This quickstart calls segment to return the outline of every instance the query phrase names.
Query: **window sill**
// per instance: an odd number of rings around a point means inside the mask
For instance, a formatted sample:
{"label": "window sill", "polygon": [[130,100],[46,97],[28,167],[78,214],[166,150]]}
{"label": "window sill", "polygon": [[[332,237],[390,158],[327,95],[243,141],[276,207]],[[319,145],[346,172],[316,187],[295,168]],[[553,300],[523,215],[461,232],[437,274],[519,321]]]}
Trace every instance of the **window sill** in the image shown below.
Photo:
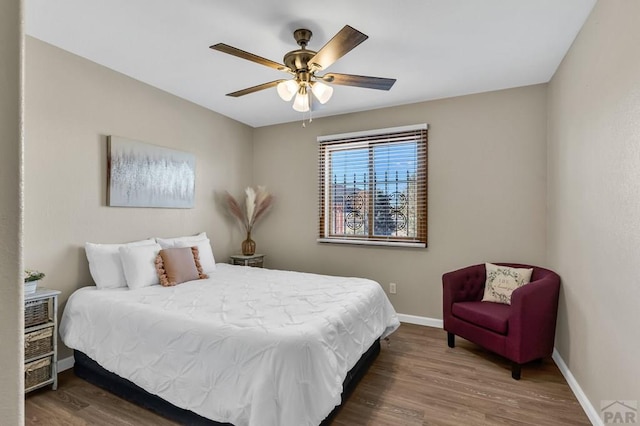
{"label": "window sill", "polygon": [[410,242],[386,241],[367,240],[349,239],[327,238],[318,238],[316,242],[323,243],[340,244],[359,245],[374,246],[393,247],[416,248],[425,248],[428,246],[424,243]]}

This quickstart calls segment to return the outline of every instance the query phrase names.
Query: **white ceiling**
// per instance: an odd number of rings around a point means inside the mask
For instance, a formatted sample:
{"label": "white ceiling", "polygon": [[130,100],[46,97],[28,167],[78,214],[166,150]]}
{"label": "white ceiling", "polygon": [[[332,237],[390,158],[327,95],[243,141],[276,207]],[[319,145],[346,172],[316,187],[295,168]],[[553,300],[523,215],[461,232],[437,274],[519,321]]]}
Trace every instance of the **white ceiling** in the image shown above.
{"label": "white ceiling", "polygon": [[297,48],[291,32],[300,27],[311,29],[314,34],[308,48],[317,51],[347,23],[370,37],[332,66],[327,71],[398,79],[389,92],[335,85],[333,98],[313,114],[319,117],[546,82],[551,78],[597,0],[350,0],[296,0],[26,0],[26,33],[30,35],[207,108],[255,127],[300,120],[302,115],[296,112],[271,89],[237,98],[226,97],[226,93],[288,76],[275,70],[209,49],[210,45],[222,42],[280,63],[285,53]]}

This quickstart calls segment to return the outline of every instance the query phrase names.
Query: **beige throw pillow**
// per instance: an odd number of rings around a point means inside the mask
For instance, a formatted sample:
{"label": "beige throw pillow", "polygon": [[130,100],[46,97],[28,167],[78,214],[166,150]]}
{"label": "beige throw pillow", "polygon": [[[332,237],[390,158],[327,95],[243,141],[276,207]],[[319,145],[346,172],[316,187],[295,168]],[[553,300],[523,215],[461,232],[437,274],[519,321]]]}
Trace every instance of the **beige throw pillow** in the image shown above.
{"label": "beige throw pillow", "polygon": [[519,268],[513,268],[486,263],[486,279],[484,295],[482,301],[487,301],[511,305],[511,297],[514,290],[530,282],[533,269]]}
{"label": "beige throw pillow", "polygon": [[160,250],[155,262],[160,284],[163,286],[173,286],[184,282],[207,278],[209,277],[203,273],[200,263],[198,249],[197,247],[187,247],[183,248],[169,248]]}

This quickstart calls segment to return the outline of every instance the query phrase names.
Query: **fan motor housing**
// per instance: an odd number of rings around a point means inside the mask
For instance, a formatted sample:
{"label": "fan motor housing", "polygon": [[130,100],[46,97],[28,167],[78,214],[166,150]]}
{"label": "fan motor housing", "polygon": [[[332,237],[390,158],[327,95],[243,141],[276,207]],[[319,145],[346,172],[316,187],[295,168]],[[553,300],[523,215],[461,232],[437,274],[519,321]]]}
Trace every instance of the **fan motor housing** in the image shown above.
{"label": "fan motor housing", "polygon": [[284,56],[283,63],[290,69],[295,72],[308,70],[308,62],[316,55],[315,51],[303,49],[293,51],[289,52]]}

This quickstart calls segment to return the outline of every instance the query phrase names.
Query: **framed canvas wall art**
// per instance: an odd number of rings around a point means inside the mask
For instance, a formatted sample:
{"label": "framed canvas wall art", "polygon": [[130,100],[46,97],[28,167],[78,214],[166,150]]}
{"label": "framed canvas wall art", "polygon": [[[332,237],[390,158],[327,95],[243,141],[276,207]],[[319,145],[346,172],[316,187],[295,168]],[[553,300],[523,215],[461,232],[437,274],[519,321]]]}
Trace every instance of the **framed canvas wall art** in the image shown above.
{"label": "framed canvas wall art", "polygon": [[115,136],[108,136],[107,171],[108,175],[107,184],[107,205],[120,207],[193,208],[195,191],[195,156],[189,153]]}

